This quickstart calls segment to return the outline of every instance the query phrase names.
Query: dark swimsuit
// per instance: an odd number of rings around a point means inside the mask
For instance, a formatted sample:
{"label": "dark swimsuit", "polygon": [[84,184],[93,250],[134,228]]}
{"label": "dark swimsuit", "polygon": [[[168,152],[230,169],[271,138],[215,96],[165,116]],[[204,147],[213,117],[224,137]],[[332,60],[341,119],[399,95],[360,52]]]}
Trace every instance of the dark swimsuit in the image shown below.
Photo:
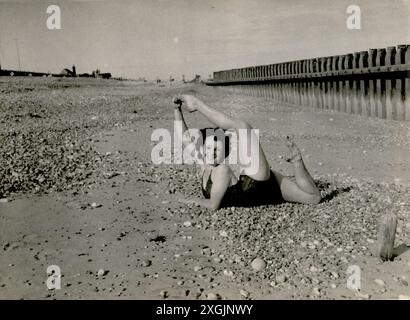
{"label": "dark swimsuit", "polygon": [[[222,201],[221,207],[238,206],[247,207],[268,204],[277,204],[284,201],[282,197],[280,188],[273,172],[271,170],[269,179],[264,181],[257,181],[246,175],[240,175],[238,182],[227,189]],[[202,191],[205,198],[209,200],[212,186],[211,173],[206,184],[206,189],[203,188],[203,176],[201,183]]]}

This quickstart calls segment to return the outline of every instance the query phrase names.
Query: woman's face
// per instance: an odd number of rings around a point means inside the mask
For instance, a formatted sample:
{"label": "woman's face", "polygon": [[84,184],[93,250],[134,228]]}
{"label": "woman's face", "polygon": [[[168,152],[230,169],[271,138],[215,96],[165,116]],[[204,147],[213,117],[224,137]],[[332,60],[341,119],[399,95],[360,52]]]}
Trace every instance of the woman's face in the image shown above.
{"label": "woman's face", "polygon": [[204,154],[205,164],[215,165],[219,164],[223,162],[225,157],[224,146],[223,142],[219,140],[214,141],[214,136],[208,136],[205,141],[204,148],[205,156]]}

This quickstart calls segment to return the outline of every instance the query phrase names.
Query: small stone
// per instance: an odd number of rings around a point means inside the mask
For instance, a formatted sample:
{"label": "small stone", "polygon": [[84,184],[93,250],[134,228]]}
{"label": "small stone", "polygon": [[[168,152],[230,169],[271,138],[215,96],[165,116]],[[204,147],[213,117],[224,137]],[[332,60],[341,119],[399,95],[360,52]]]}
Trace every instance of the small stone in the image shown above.
{"label": "small stone", "polygon": [[256,271],[262,271],[266,266],[266,262],[262,259],[258,257],[253,260],[251,264],[252,269]]}
{"label": "small stone", "polygon": [[355,295],[359,298],[368,300],[368,298],[369,300],[371,296],[369,294],[365,294],[360,292],[356,292],[356,293]]}
{"label": "small stone", "polygon": [[333,283],[331,285],[330,283],[330,287],[333,289],[336,289],[337,287],[337,285]]}
{"label": "small stone", "polygon": [[164,290],[161,290],[159,294],[161,298],[166,299],[168,296],[168,292]]}
{"label": "small stone", "polygon": [[218,257],[216,257],[212,260],[216,263],[218,263],[222,262],[222,259]]}
{"label": "small stone", "polygon": [[93,208],[98,208],[103,206],[100,204],[98,204],[94,202],[92,203],[91,204],[92,209]]}
{"label": "small stone", "polygon": [[148,260],[144,260],[141,264],[142,267],[148,267],[152,265],[152,261],[147,259]]}
{"label": "small stone", "polygon": [[244,290],[240,290],[240,295],[245,298],[248,298],[249,296],[249,292],[248,292]]}
{"label": "small stone", "polygon": [[6,198],[2,198],[1,200],[0,198],[0,203],[7,203],[8,201],[8,199]]}
{"label": "small stone", "polygon": [[177,282],[177,285],[182,286],[184,283],[184,281],[180,280]]}
{"label": "small stone", "polygon": [[219,295],[212,292],[208,293],[206,296],[207,300],[217,300],[219,299]]}
{"label": "small stone", "polygon": [[315,296],[320,296],[321,294],[320,289],[318,287],[314,287],[312,291],[312,294]]}
{"label": "small stone", "polygon": [[310,269],[311,272],[318,272],[318,268],[314,267],[316,266],[311,266]]}
{"label": "small stone", "polygon": [[192,222],[190,221],[186,221],[183,223],[184,227],[191,227],[192,226]]}
{"label": "small stone", "polygon": [[224,275],[229,277],[233,277],[233,272],[230,270],[225,269],[223,272]]}
{"label": "small stone", "polygon": [[275,279],[276,281],[276,283],[284,283],[286,280],[286,276],[284,275],[277,275]]}
{"label": "small stone", "polygon": [[194,271],[197,272],[201,270],[202,268],[202,267],[198,265],[194,267]]}
{"label": "small stone", "polygon": [[222,231],[219,231],[219,235],[222,237],[228,237],[228,233],[224,230],[220,230]]}
{"label": "small stone", "polygon": [[375,279],[374,282],[378,285],[384,287],[385,286],[385,282],[383,280],[379,279]]}
{"label": "small stone", "polygon": [[101,277],[107,274],[109,272],[103,269],[99,269],[97,273],[97,276]]}

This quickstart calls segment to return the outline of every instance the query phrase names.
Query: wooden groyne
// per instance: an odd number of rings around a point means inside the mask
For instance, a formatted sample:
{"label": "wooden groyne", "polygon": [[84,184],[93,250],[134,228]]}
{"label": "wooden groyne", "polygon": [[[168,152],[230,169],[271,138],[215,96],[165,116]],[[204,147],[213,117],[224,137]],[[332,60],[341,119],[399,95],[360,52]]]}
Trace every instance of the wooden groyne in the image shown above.
{"label": "wooden groyne", "polygon": [[377,49],[373,49],[342,55],[323,57],[266,65],[254,66],[214,72],[212,81],[206,81],[206,85],[221,86],[246,94],[261,96],[286,103],[332,110],[372,117],[397,120],[410,120],[410,45],[400,45]]}

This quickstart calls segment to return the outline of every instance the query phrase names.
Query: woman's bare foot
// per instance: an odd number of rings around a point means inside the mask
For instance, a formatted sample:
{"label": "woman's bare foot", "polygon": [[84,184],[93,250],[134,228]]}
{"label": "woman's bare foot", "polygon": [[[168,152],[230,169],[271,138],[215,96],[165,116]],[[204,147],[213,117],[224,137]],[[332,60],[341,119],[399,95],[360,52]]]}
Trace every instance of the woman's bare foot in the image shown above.
{"label": "woman's bare foot", "polygon": [[288,162],[294,163],[298,161],[302,160],[302,156],[300,151],[299,149],[293,140],[290,136],[286,136],[286,138],[285,142],[287,146],[289,149],[289,153],[285,156],[285,160]]}

